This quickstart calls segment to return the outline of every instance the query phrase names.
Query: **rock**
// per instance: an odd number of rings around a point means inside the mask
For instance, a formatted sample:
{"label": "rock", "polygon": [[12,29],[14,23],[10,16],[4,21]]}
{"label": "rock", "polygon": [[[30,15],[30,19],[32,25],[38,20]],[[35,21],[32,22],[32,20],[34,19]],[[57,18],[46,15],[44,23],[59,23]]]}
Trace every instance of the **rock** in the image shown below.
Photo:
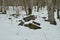
{"label": "rock", "polygon": [[40,23],[38,23],[34,21],[33,22],[33,23],[40,26]]}
{"label": "rock", "polygon": [[19,26],[19,25],[23,26],[24,24],[25,23],[21,20],[18,20],[21,22],[17,25]]}
{"label": "rock", "polygon": [[44,14],[43,12],[42,14]]}
{"label": "rock", "polygon": [[11,14],[13,15],[9,15],[14,17],[17,18],[18,18],[19,14]]}
{"label": "rock", "polygon": [[33,15],[31,15],[22,19],[26,22],[27,22],[31,20],[35,20],[37,18]]}
{"label": "rock", "polygon": [[46,19],[46,17],[41,17],[44,19]]}
{"label": "rock", "polygon": [[28,24],[26,24],[23,26],[29,27],[31,29],[40,29],[42,28],[31,23]]}
{"label": "rock", "polygon": [[9,18],[7,19],[11,19],[13,18]]}
{"label": "rock", "polygon": [[48,21],[50,20],[46,20],[44,21]]}

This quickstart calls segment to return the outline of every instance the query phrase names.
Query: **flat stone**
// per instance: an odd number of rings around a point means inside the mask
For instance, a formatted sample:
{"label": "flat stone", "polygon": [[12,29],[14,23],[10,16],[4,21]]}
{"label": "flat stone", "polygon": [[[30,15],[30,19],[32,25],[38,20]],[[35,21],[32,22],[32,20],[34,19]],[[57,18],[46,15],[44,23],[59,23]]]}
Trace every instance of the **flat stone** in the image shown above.
{"label": "flat stone", "polygon": [[26,27],[29,27],[31,29],[40,29],[42,28],[38,26],[31,23],[23,25]]}
{"label": "flat stone", "polygon": [[33,15],[31,15],[22,19],[26,22],[27,22],[31,20],[35,20],[37,18]]}

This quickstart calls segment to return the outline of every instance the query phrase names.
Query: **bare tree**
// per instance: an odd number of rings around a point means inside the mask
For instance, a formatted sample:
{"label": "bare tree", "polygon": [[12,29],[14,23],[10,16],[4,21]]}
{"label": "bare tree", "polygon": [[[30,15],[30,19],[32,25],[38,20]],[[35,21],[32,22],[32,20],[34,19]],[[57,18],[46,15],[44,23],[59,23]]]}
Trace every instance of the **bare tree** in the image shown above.
{"label": "bare tree", "polygon": [[2,13],[5,14],[6,14],[5,4],[5,0],[2,0],[3,4],[2,2]]}
{"label": "bare tree", "polygon": [[56,4],[57,10],[57,17],[59,20],[59,16],[60,6],[60,0],[56,0]]}
{"label": "bare tree", "polygon": [[56,25],[56,22],[54,16],[54,7],[55,9],[53,2],[53,0],[48,0],[48,8],[47,6],[48,12],[48,19],[52,25],[53,24]]}
{"label": "bare tree", "polygon": [[28,5],[27,3],[28,7],[28,13],[29,11],[28,15],[31,15],[32,14],[33,4],[33,0],[31,0],[27,1]]}

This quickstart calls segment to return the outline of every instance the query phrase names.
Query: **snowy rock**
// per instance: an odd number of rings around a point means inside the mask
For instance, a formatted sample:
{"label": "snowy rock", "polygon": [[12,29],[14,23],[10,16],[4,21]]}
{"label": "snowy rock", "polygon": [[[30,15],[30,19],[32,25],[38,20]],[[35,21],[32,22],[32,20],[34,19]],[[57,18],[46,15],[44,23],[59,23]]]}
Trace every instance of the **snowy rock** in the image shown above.
{"label": "snowy rock", "polygon": [[37,18],[33,15],[31,15],[22,19],[26,22],[27,22],[31,20],[35,20]]}
{"label": "snowy rock", "polygon": [[38,26],[31,23],[27,24],[26,24],[23,26],[29,27],[31,29],[40,29],[42,28]]}

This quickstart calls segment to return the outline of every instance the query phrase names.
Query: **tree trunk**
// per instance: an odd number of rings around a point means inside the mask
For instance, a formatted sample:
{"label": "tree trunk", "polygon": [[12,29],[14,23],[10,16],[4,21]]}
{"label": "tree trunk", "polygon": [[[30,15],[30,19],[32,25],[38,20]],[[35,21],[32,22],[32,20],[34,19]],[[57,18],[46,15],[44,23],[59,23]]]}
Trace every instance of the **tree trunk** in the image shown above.
{"label": "tree trunk", "polygon": [[57,17],[59,20],[59,16],[60,6],[60,0],[56,0],[57,12]]}
{"label": "tree trunk", "polygon": [[40,9],[39,4],[39,0],[38,0],[37,5],[37,12],[39,12],[39,7]]}
{"label": "tree trunk", "polygon": [[55,8],[53,4],[52,4],[52,0],[51,1],[51,3],[48,4],[48,19],[50,22],[50,24],[52,24],[56,25],[56,22],[54,16],[54,8]]}
{"label": "tree trunk", "polygon": [[2,9],[2,14],[6,14],[5,2],[5,0],[3,0]]}
{"label": "tree trunk", "polygon": [[28,15],[31,15],[32,14],[33,4],[33,0],[29,0],[28,5]]}
{"label": "tree trunk", "polygon": [[28,15],[31,15],[32,13],[32,9],[30,8],[28,8],[28,13],[29,11]]}
{"label": "tree trunk", "polygon": [[57,17],[59,20],[59,9],[57,9]]}
{"label": "tree trunk", "polygon": [[2,12],[2,6],[0,6],[0,12]]}

